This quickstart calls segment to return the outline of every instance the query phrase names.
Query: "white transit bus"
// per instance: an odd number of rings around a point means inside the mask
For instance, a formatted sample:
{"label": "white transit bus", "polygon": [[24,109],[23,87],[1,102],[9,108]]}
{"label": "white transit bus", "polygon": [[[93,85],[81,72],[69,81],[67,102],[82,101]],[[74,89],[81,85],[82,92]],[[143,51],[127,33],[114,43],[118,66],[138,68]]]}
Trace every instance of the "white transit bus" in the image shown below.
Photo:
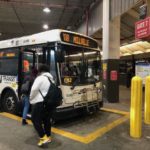
{"label": "white transit bus", "polygon": [[7,112],[13,113],[17,113],[21,111],[20,88],[24,77],[30,73],[32,67],[37,67],[41,63],[47,64],[50,68],[50,72],[53,76],[57,84],[61,87],[63,95],[63,104],[57,108],[57,112],[61,112],[65,113],[69,112],[69,116],[74,112],[79,112],[83,110],[90,111],[98,110],[102,106],[101,91],[101,65],[100,50],[97,42],[93,39],[87,36],[73,32],[63,30],[56,29],[31,35],[2,41],[0,41],[0,97],[1,95],[0,104],[2,109]]}

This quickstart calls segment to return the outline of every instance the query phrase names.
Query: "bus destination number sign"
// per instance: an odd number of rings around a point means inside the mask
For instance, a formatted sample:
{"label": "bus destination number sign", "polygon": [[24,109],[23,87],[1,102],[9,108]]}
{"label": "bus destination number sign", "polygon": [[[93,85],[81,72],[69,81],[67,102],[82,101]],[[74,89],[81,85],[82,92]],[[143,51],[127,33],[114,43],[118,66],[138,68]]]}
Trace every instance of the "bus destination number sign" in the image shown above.
{"label": "bus destination number sign", "polygon": [[61,35],[61,39],[64,43],[65,42],[72,44],[83,46],[93,48],[97,48],[98,46],[96,42],[96,41],[93,40],[83,36],[77,35],[72,33],[62,32]]}

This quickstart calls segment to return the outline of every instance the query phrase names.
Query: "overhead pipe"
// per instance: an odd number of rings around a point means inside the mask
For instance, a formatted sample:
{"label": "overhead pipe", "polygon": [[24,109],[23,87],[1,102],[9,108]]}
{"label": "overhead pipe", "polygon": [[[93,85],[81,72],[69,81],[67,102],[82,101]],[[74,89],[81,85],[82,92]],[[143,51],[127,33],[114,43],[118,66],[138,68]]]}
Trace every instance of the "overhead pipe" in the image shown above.
{"label": "overhead pipe", "polygon": [[88,37],[89,31],[89,16],[90,18],[89,13],[92,8],[93,8],[97,1],[95,0],[93,0],[93,1],[87,8],[84,14],[84,16],[82,16],[82,21],[85,17],[86,23],[86,34]]}
{"label": "overhead pipe", "polygon": [[88,37],[88,31],[89,31],[88,27],[89,29],[89,9],[87,9],[86,12],[86,34]]}
{"label": "overhead pipe", "polygon": [[94,1],[87,7],[86,11],[85,15],[86,14],[85,18],[86,16],[86,34],[88,37],[89,31],[89,16],[90,18],[89,14],[91,9],[93,8],[97,1],[96,0],[92,0]]}
{"label": "overhead pipe", "polygon": [[[101,0],[93,0],[93,2],[85,8],[86,10],[82,16],[81,17],[75,25],[74,23],[74,27],[77,28],[77,25],[78,27],[80,23],[81,25],[81,22],[85,21],[87,24],[87,19],[88,21],[88,26],[89,24],[89,11]],[[85,27],[86,29],[85,33],[88,34],[88,33],[87,29],[89,28]],[[88,20],[87,17],[87,9],[88,11]],[[83,9],[81,6],[80,9]]]}
{"label": "overhead pipe", "polygon": [[9,3],[14,4],[25,5],[23,4],[35,6],[45,7],[46,6],[52,8],[60,8],[65,9],[63,8],[68,9],[83,9],[83,7],[76,6],[72,5],[69,5],[65,6],[67,5],[54,4],[40,3],[36,3],[24,1],[12,0],[0,0],[0,3]]}
{"label": "overhead pipe", "polygon": [[23,23],[22,23],[20,18],[13,4],[11,4],[15,14],[22,29],[25,34],[25,29]]}

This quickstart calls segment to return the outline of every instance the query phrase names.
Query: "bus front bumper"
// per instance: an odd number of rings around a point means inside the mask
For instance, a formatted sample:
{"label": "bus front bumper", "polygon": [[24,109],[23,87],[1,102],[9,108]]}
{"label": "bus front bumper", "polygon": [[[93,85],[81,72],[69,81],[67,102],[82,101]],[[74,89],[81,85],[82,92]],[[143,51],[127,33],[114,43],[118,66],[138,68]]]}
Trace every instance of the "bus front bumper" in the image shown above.
{"label": "bus front bumper", "polygon": [[88,109],[87,111],[87,106],[80,106],[79,104],[79,107],[70,106],[70,107],[61,108],[57,108],[55,113],[54,114],[54,120],[61,120],[70,118],[85,114],[86,114],[94,112],[99,111],[102,106],[103,108],[103,102],[101,101],[98,102],[100,103],[93,105],[93,103],[89,103],[88,105]]}

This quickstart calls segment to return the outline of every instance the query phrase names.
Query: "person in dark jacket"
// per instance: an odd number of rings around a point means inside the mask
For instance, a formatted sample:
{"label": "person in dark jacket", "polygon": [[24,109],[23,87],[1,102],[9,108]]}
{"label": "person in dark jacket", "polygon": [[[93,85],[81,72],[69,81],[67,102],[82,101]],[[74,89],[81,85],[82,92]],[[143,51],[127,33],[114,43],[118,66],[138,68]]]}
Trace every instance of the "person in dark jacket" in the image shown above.
{"label": "person in dark jacket", "polygon": [[31,75],[26,77],[23,82],[23,84],[21,89],[22,97],[21,95],[23,103],[23,108],[22,121],[22,125],[26,125],[28,124],[26,120],[27,119],[27,115],[29,111],[30,104],[29,101],[29,97],[32,85],[36,77],[38,72],[37,71],[35,68],[32,68]]}

